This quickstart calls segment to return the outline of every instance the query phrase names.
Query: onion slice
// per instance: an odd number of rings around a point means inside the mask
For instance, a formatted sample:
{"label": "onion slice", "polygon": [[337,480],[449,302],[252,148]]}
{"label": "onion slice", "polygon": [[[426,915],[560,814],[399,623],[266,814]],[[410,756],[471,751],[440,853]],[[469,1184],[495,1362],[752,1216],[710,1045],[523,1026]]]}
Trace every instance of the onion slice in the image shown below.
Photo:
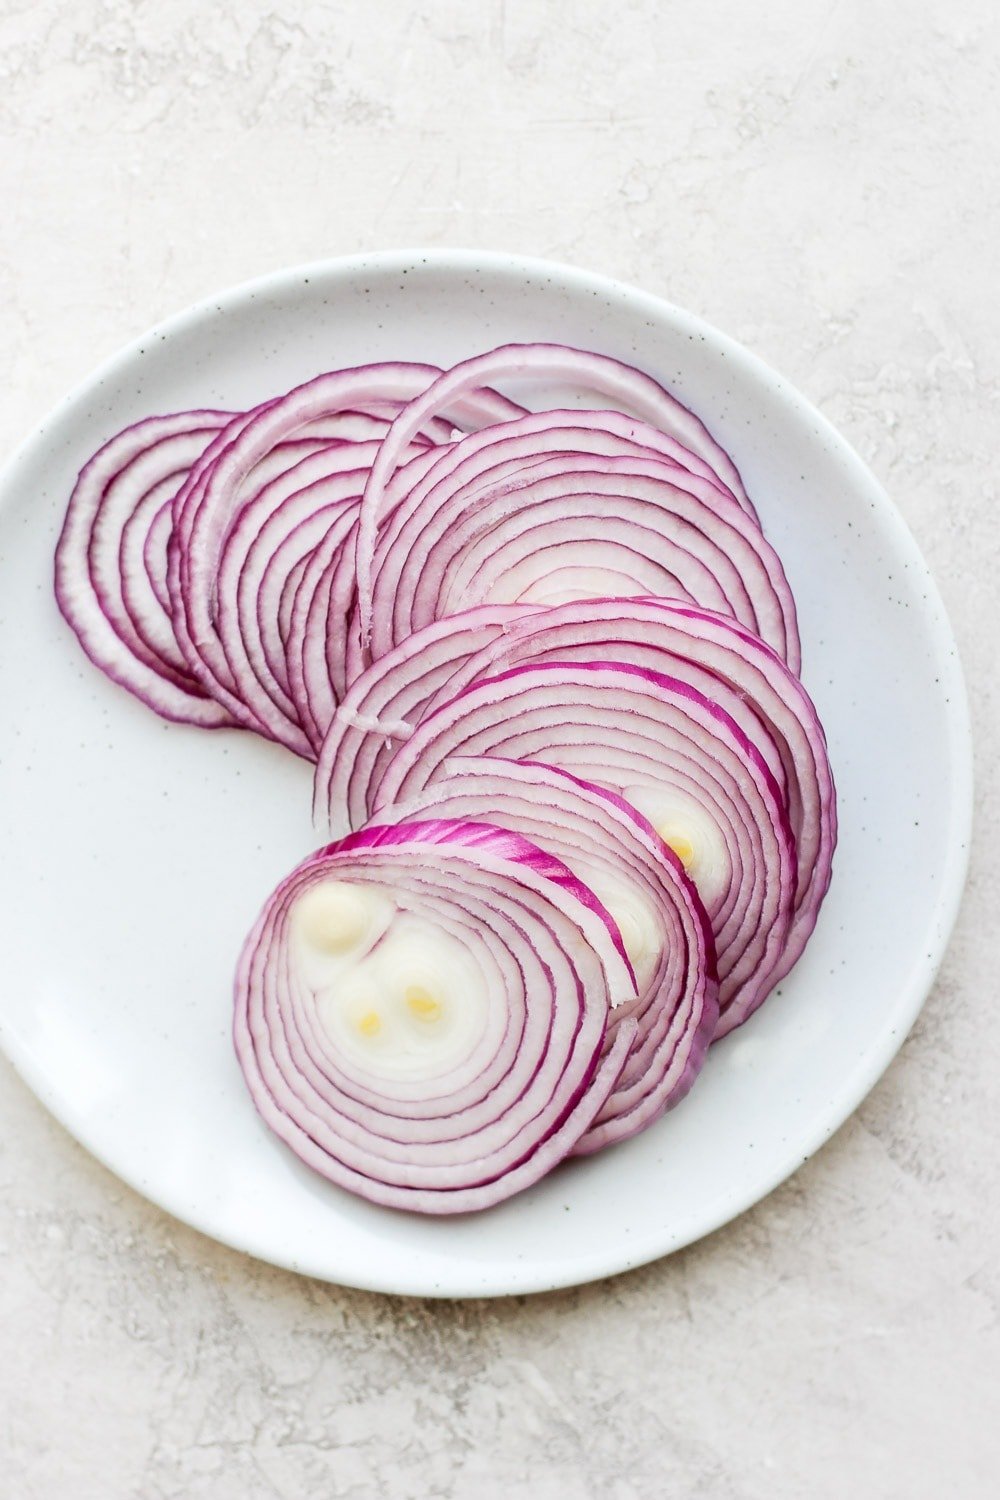
{"label": "onion slice", "polygon": [[[730,497],[686,475],[686,484],[677,483],[681,471],[657,457],[591,457],[569,451],[524,465],[503,460],[484,472],[475,464],[471,480],[460,463],[445,482],[429,485],[438,464],[422,477],[419,504],[412,493],[378,538],[373,563],[371,657],[376,659],[429,621],[480,603],[558,603],[568,598],[647,595],[678,599],[729,615],[760,636],[797,670],[801,660],[794,605],[781,563],[756,524]],[[448,456],[452,462],[464,446],[459,442]]]}
{"label": "onion slice", "polygon": [[390,760],[377,794],[374,814],[444,777],[450,757],[493,755],[561,766],[584,780],[613,788],[646,815],[686,863],[713,925],[720,982],[720,1035],[742,1021],[761,1003],[773,986],[791,923],[796,879],[795,849],[781,791],[759,752],[724,708],[676,677],[623,664],[553,662],[516,668],[474,682],[429,715]]}
{"label": "onion slice", "polygon": [[[837,830],[835,791],[823,729],[800,677],[800,643],[791,588],[732,461],[703,423],[651,375],[607,355],[544,342],[502,345],[451,367],[389,361],[327,372],[241,413],[201,409],[142,420],[113,437],[79,473],[55,553],[56,601],[90,659],[167,720],[253,731],[316,763],[313,812],[338,840],[306,859],[270,896],[242,950],[233,1015],[237,1054],[261,1117],[303,1160],[329,1179],[381,1205],[444,1215],[500,1204],[569,1156],[593,1152],[646,1128],[687,1093],[713,1042],[750,1017],[804,950],[829,885]],[[528,411],[513,396],[535,384],[550,406]]]}
{"label": "onion slice", "polygon": [[[456,659],[446,681],[420,707],[426,715],[478,678],[529,663],[602,660],[646,668],[673,676],[719,704],[747,736],[780,786],[796,849],[797,868],[794,919],[775,978],[783,978],[800,956],[812,932],[831,879],[838,830],[835,786],[822,725],[808,691],[785,663],[754,634],[715,614],[663,600],[634,599],[578,602],[524,615],[464,662]],[[374,788],[357,785],[366,762],[359,761],[359,774],[352,785],[351,812],[374,805]],[[418,655],[419,643],[415,637],[409,648]],[[376,777],[382,769],[381,761],[372,768]]]}
{"label": "onion slice", "polygon": [[622,1027],[610,1051],[601,1056],[611,1006],[634,995],[632,975],[616,927],[597,899],[565,866],[517,834],[471,822],[437,820],[366,830],[310,856],[271,895],[245,943],[236,978],[234,1032],[237,1053],[255,1104],[265,1121],[303,1160],[332,1181],[380,1204],[442,1215],[488,1207],[535,1182],[575,1146],[611,1093],[631,1044],[635,1022]]}
{"label": "onion slice", "polygon": [[[191,466],[230,418],[230,413],[206,410],[149,418],[123,430],[102,447],[82,469],[71,496],[55,555],[55,592],[58,606],[89,658],[109,677],[165,718],[212,728],[234,723],[233,717],[206,693],[198,678],[190,673],[176,643],[171,617],[157,588],[156,563],[163,559],[170,531],[157,523]],[[148,551],[146,545],[155,528],[160,547]]]}
{"label": "onion slice", "polygon": [[[279,738],[279,720],[262,724],[241,699],[239,675],[233,673],[220,638],[215,585],[224,544],[244,505],[248,503],[271,455],[318,424],[323,432],[340,415],[366,409],[370,404],[411,403],[440,372],[434,366],[397,362],[370,365],[323,374],[230,423],[191,472],[174,503],[174,543],[169,580],[176,635],[191,672],[236,721]],[[447,408],[460,419],[475,421],[503,420],[519,414],[522,408],[495,393],[474,388],[457,395]],[[411,439],[428,429],[422,418],[414,424]],[[398,445],[397,459],[403,459],[411,444]]]}
{"label": "onion slice", "polygon": [[605,1041],[609,1052],[622,1025],[632,1018],[637,1024],[636,1036],[616,1088],[573,1150],[579,1155],[623,1139],[646,1127],[686,1094],[701,1067],[718,1020],[718,990],[713,943],[707,915],[679,860],[642,816],[619,796],[550,766],[491,758],[455,758],[447,764],[447,775],[413,799],[383,810],[381,817],[407,822],[428,818],[485,820],[523,835],[567,865],[600,898],[616,922],[636,976],[638,995],[612,1012]]}
{"label": "onion slice", "polygon": [[650,376],[608,356],[556,344],[508,344],[458,364],[441,375],[404,409],[387,433],[370,474],[363,501],[358,540],[358,588],[362,641],[366,646],[372,629],[372,566],[378,526],[384,512],[385,490],[408,444],[421,425],[484,384],[500,380],[539,379],[545,381],[567,380],[583,391],[595,391],[629,413],[676,438],[695,456],[702,459],[749,512],[754,513],[735,465],[698,418]]}
{"label": "onion slice", "polygon": [[502,637],[520,617],[538,612],[532,606],[482,606],[442,619],[416,633],[370,667],[354,681],[331,720],[320,753],[314,783],[314,816],[318,824],[326,822],[333,837],[361,827],[372,811],[374,793],[396,746],[409,738],[429,702],[441,688],[445,689],[460,666]]}

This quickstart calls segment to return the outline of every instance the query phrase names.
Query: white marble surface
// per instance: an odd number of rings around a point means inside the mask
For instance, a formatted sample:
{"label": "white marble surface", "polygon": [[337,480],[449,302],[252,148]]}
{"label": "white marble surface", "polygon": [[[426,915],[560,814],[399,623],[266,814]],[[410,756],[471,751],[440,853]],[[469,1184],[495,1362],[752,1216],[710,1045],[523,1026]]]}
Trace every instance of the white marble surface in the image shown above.
{"label": "white marble surface", "polygon": [[344,5],[178,0],[0,0],[0,326],[8,374],[0,416],[5,451],[80,375],[144,326],[206,292],[284,263],[393,244],[462,244],[546,254],[634,280],[709,317],[789,374],[847,434],[894,494],[939,579],[963,648],[978,739],[979,818],[968,897],[946,964],[921,1020],[885,1079],[833,1143],[765,1203],[700,1246],[608,1284],[522,1301],[447,1305],[398,1301],[301,1281],[221,1249],[156,1212],[85,1156],[4,1067],[0,1106],[0,1494],[20,1500],[294,1500],[300,1497],[576,1500],[842,1500],[986,1500],[999,1490],[1000,1305],[996,1000],[1000,887],[996,691],[1000,317],[998,298],[1000,59],[992,0],[773,0],[768,4],[576,0],[352,0]]}

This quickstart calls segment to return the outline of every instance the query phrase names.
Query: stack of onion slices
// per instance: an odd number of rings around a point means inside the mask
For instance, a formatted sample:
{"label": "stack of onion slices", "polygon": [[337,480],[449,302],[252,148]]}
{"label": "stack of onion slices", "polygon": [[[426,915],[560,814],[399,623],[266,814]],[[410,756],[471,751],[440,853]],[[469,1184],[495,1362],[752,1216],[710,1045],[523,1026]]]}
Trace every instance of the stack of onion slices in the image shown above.
{"label": "stack of onion slices", "polygon": [[[56,600],[92,661],[165,718],[203,727],[249,729],[316,763],[315,816],[338,840],[310,856],[271,895],[245,945],[236,979],[235,1050],[262,1118],[307,1163],[336,1184],[386,1206],[441,1214],[488,1207],[529,1186],[567,1156],[592,1153],[645,1129],[688,1092],[712,1042],[751,1016],[804,950],[829,883],[837,828],[834,789],[821,723],[799,679],[800,649],[792,591],[731,460],[700,421],[650,376],[608,357],[555,345],[507,345],[454,366],[376,364],[328,373],[244,413],[204,409],[144,420],[113,437],[80,472],[56,553]],[[587,404],[531,412],[494,388],[533,381],[572,387]]]}

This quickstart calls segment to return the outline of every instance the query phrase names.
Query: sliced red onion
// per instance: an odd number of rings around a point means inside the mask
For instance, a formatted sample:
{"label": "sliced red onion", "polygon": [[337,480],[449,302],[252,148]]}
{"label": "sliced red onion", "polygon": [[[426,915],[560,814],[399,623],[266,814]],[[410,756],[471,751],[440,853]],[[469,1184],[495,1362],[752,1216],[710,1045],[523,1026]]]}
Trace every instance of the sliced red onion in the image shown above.
{"label": "sliced red onion", "polygon": [[574,1150],[579,1155],[623,1139],[646,1127],[686,1094],[700,1069],[718,1020],[718,990],[713,943],[706,913],[680,862],[645,819],[618,795],[550,766],[488,758],[457,758],[447,763],[447,775],[413,799],[382,810],[380,817],[408,823],[430,817],[488,822],[520,833],[564,863],[598,896],[618,926],[638,983],[638,997],[613,1011],[604,1048],[610,1050],[620,1025],[634,1018],[637,1034],[616,1088]]}
{"label": "sliced red onion", "polygon": [[281,586],[277,609],[277,628],[282,647],[282,652],[275,662],[269,663],[287,692],[289,679],[287,660],[287,650],[291,632],[292,617],[296,598],[312,553],[299,559],[288,571]]}
{"label": "sliced red onion", "polygon": [[[344,410],[314,419],[299,430],[299,436],[318,436],[326,440],[368,441],[380,439],[403,409],[405,402],[391,400],[379,401],[367,401],[356,411]],[[454,425],[442,418],[434,418],[423,424],[414,437],[414,443],[420,447],[447,444],[453,440]]]}
{"label": "sliced red onion", "polygon": [[312,759],[323,741],[346,686],[344,666],[348,631],[356,596],[354,557],[360,500],[344,513],[343,524],[348,527],[341,538],[339,528],[326,537],[310,556],[293,603],[286,656],[289,672],[289,687],[312,750]]}
{"label": "sliced red onion", "polygon": [[[322,375],[231,424],[192,472],[174,504],[174,548],[169,578],[176,634],[191,671],[238,722],[280,738],[280,718],[262,724],[245,706],[218,634],[215,585],[220,556],[228,534],[242,506],[252,497],[253,486],[274,450],[317,422],[325,424],[340,413],[364,410],[369,403],[410,402],[439,372],[433,366],[387,362]],[[458,395],[448,408],[460,418],[476,421],[505,419],[522,409],[493,393],[476,389]],[[417,421],[411,437],[426,430],[427,422]],[[398,446],[402,458],[410,443]]]}
{"label": "sliced red onion", "polygon": [[[337,831],[378,820],[307,860],[272,896],[246,945],[237,982],[236,1045],[261,1115],[317,1171],[377,1202],[440,1214],[488,1206],[527,1186],[567,1155],[593,1151],[649,1125],[689,1089],[710,1040],[744,1021],[804,949],[829,883],[836,828],[834,789],[822,729],[801,683],[794,605],[779,559],[765,540],[734,465],[697,418],[648,375],[601,354],[542,344],[504,346],[453,367],[385,363],[331,372],[244,413],[189,412],[136,424],[109,442],[80,473],[56,553],[58,606],[95,663],[168,719],[250,728],[317,762],[314,809]],[[625,410],[556,409],[531,413],[490,388],[493,381],[564,383]]]}
{"label": "sliced red onion", "polygon": [[378,524],[384,512],[383,495],[407,445],[422,424],[485,383],[531,378],[546,381],[568,380],[584,392],[595,392],[642,420],[678,439],[689,452],[703,459],[748,509],[752,509],[736,468],[699,419],[648,375],[609,357],[559,344],[505,345],[458,364],[440,376],[412,401],[394,422],[373,465],[363,501],[358,542],[358,578],[359,608],[363,642],[369,639],[373,620],[372,567]]}
{"label": "sliced red onion", "polygon": [[532,606],[482,606],[433,623],[375,663],[354,681],[331,719],[317,766],[314,793],[314,816],[318,822],[328,822],[331,834],[340,836],[363,825],[372,811],[374,794],[397,744],[408,738],[423,715],[425,705],[465,661],[501,636],[518,618],[538,611]]}
{"label": "sliced red onion", "polygon": [[[200,411],[146,419],[118,433],[83,467],[70,500],[55,556],[55,592],[59,608],[94,664],[165,718],[212,727],[233,723],[231,714],[207,696],[198,679],[189,673],[176,645],[171,622],[146,574],[145,543],[166,499],[177,489],[189,467],[229,419],[228,412]],[[140,596],[141,633],[132,613]],[[123,553],[123,537],[135,517],[126,548]]]}
{"label": "sliced red onion", "polygon": [[308,706],[294,693],[299,679],[293,677],[288,662],[295,603],[287,605],[287,634],[281,630],[282,596],[290,574],[299,568],[299,587],[305,586],[307,564],[319,547],[331,560],[352,532],[367,471],[378,445],[370,442],[343,442],[312,453],[288,469],[281,470],[243,504],[223,544],[218,567],[215,610],[219,637],[236,693],[263,732],[299,754],[313,758]]}
{"label": "sliced red onion", "polygon": [[383,490],[381,527],[392,535],[426,499],[431,488],[446,496],[458,489],[477,490],[484,475],[499,471],[516,475],[552,458],[569,453],[593,455],[597,459],[626,458],[657,459],[675,471],[675,481],[705,499],[710,491],[720,499],[737,499],[709,466],[667,433],[620,412],[604,410],[574,410],[560,408],[525,414],[511,421],[495,423],[470,432],[432,454],[425,474],[419,479],[397,467]]}
{"label": "sliced red onion", "polygon": [[266,1122],[303,1160],[334,1182],[383,1205],[439,1214],[493,1206],[536,1181],[576,1145],[612,1091],[635,1030],[623,1026],[610,1053],[600,1057],[611,1006],[635,993],[616,927],[594,896],[565,866],[520,836],[488,825],[439,820],[366,830],[312,856],[286,879],[267,902],[244,947],[236,979],[234,1031],[237,1053],[255,1104]]}
{"label": "sliced red onion", "polygon": [[773,985],[790,927],[796,880],[795,850],[781,791],[757,750],[727,712],[679,679],[628,665],[556,662],[515,668],[472,684],[428,716],[394,755],[379,786],[374,816],[394,802],[413,796],[446,774],[446,763],[455,755],[497,755],[509,759],[527,759],[563,767],[583,779],[613,788],[644,813],[687,865],[710,918],[716,945],[720,986],[721,1032],[741,1022],[760,1004]]}
{"label": "sliced red onion", "polygon": [[[796,847],[798,870],[794,920],[776,978],[788,972],[806,946],[830,883],[837,830],[835,788],[822,726],[808,692],[780,658],[755,636],[720,616],[664,601],[618,599],[571,604],[527,614],[464,661],[457,659],[434,695],[425,697],[417,712],[427,714],[477,679],[527,663],[600,660],[627,663],[672,675],[721,705],[754,746],[781,787]],[[374,804],[375,785],[358,785],[371,762],[373,779],[380,775],[384,764],[359,758],[350,804],[353,817],[363,807],[362,821]],[[419,655],[419,638],[411,639],[410,652]],[[392,664],[385,671],[391,688]]]}
{"label": "sliced red onion", "polygon": [[800,657],[793,599],[779,559],[756,525],[732,499],[686,475],[687,489],[675,482],[681,471],[659,459],[602,457],[598,468],[592,458],[566,451],[526,466],[508,460],[485,472],[475,463],[468,483],[459,464],[446,483],[427,486],[438,465],[423,477],[419,504],[411,494],[379,538],[373,562],[371,657],[377,659],[414,631],[436,619],[479,603],[564,602],[560,597],[654,596],[678,598],[732,616],[771,644],[796,672]]}
{"label": "sliced red onion", "polygon": [[[356,616],[356,583],[355,562],[358,507],[352,507],[350,531],[344,535],[330,533],[316,546],[303,571],[292,603],[285,654],[289,675],[289,690],[315,757],[325,737],[335,709],[359,669],[360,645]],[[418,476],[433,459],[433,454],[417,453],[400,468],[400,474]]]}

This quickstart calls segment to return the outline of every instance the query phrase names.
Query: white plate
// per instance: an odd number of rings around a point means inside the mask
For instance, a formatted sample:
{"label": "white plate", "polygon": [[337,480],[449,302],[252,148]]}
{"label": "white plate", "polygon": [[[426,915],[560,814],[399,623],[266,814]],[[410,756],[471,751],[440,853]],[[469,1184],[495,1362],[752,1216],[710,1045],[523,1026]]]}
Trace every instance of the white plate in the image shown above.
{"label": "white plate", "polygon": [[[495,255],[442,251],[386,254],[301,267],[240,287],[164,323],[107,364],[70,395],[15,458],[0,481],[0,805],[2,809],[0,1041],[23,1076],[68,1129],[122,1178],[184,1221],[257,1257],[340,1283],[404,1293],[460,1296],[522,1292],[578,1283],[643,1263],[708,1233],[762,1197],[819,1147],[859,1103],[898,1049],[931,983],[954,919],[964,879],[971,806],[970,742],[960,665],[938,594],[900,517],[855,453],[801,396],[745,350],[682,310],[615,282],[555,265]],[[560,340],[638,362],[671,385],[732,451],[786,565],[799,604],[806,679],[829,735],[842,824],[832,889],[806,957],[753,1021],[716,1048],[689,1099],[648,1133],[603,1155],[567,1166],[499,1210],[444,1223],[377,1209],[334,1189],[299,1165],[257,1120],[229,1045],[231,972],[241,940],[267,891],[312,845],[309,767],[249,736],[166,726],[91,668],[58,616],[51,594],[51,557],[67,496],[80,463],[118,428],[147,414],[194,406],[246,407],[328,368],[385,357],[448,363],[505,340]]]}

